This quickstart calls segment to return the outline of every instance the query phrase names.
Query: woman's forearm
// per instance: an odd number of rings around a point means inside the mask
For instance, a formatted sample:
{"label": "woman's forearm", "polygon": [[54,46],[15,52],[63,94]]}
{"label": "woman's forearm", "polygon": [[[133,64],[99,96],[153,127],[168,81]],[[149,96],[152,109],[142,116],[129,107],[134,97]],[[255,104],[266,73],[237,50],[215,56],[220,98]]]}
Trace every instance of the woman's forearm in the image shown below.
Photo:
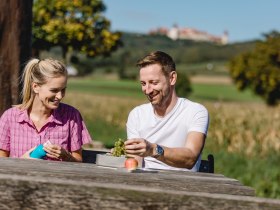
{"label": "woman's forearm", "polygon": [[9,151],[1,150],[0,148],[0,157],[9,157]]}

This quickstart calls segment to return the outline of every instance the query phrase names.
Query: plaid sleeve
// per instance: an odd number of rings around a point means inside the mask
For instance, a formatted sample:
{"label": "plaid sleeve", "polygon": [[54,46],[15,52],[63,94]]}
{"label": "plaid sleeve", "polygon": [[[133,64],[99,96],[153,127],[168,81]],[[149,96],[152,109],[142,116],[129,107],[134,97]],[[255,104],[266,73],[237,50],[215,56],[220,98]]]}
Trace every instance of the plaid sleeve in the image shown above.
{"label": "plaid sleeve", "polygon": [[10,128],[9,119],[11,116],[11,112],[7,111],[5,111],[1,117],[0,120],[0,149],[8,151],[10,151]]}
{"label": "plaid sleeve", "polygon": [[73,118],[71,121],[71,132],[70,130],[71,136],[71,143],[70,141],[71,146],[71,148],[70,146],[71,151],[75,151],[79,149],[80,149],[83,144],[86,144],[92,142],[91,137],[87,129],[85,124],[79,111],[75,110],[74,115],[73,113]]}

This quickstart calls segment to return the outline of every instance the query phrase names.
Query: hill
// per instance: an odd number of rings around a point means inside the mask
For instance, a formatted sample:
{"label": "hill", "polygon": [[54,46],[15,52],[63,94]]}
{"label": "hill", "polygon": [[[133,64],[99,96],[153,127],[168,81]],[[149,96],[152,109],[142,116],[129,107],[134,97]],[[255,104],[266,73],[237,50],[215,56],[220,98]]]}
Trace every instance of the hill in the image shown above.
{"label": "hill", "polygon": [[165,36],[155,35],[148,35],[127,33],[123,33],[122,39],[123,43],[123,48],[119,50],[119,53],[126,51],[131,53],[131,57],[137,57],[137,59],[150,51],[159,50],[167,52],[175,58],[177,63],[197,63],[213,61],[226,61],[238,54],[245,51],[250,50],[254,47],[255,41],[241,43],[237,43],[225,45],[220,45],[212,43],[206,42],[197,42],[189,40],[173,40]]}
{"label": "hill", "polygon": [[[87,74],[93,71],[99,71],[107,73],[116,72],[122,77],[132,75],[132,69],[135,69],[135,64],[137,60],[152,51],[160,50],[168,53],[173,57],[178,67],[183,66],[184,70],[187,64],[190,72],[196,72],[202,69],[200,65],[202,65],[204,69],[206,64],[218,63],[223,65],[232,58],[238,54],[246,51],[250,51],[254,46],[256,41],[252,41],[239,43],[234,43],[226,45],[221,45],[205,42],[198,42],[187,40],[173,40],[165,36],[159,35],[150,35],[122,32],[122,47],[116,51],[105,57],[89,58],[80,54],[75,55],[72,59],[78,68],[81,75]],[[59,53],[57,48],[53,52]]]}

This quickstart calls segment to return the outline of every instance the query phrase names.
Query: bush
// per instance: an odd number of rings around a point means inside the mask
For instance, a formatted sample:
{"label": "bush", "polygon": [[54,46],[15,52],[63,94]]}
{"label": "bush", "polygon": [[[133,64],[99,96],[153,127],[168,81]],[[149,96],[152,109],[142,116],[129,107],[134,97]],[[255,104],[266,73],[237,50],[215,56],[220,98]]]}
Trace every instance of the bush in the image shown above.
{"label": "bush", "polygon": [[191,84],[191,83],[187,75],[183,73],[179,72],[177,72],[177,76],[176,89],[177,95],[180,97],[185,97],[189,96],[192,91]]}
{"label": "bush", "polygon": [[254,50],[250,52],[243,53],[231,60],[230,65],[230,72],[233,79],[239,90],[243,90],[249,87],[256,94],[260,96],[265,100],[268,105],[277,105],[280,100],[280,50],[279,52],[280,45],[280,32],[272,32],[269,34],[265,35],[265,41],[261,41],[257,42]]}

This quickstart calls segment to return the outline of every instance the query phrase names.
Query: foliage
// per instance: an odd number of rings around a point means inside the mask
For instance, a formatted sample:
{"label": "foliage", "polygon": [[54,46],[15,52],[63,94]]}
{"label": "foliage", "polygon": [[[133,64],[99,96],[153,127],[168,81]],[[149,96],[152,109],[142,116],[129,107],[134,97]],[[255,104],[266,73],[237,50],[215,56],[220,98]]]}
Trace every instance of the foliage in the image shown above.
{"label": "foliage", "polygon": [[230,65],[230,72],[233,79],[238,89],[243,90],[249,88],[253,90],[256,94],[260,96],[265,100],[267,104],[272,105],[276,105],[280,99],[280,33],[276,32],[272,32],[265,35],[265,40],[257,42],[254,50],[250,52],[243,53],[231,60]]}
{"label": "foliage", "polygon": [[68,51],[71,50],[80,52],[92,57],[100,55],[108,55],[119,47],[121,43],[120,40],[121,34],[118,32],[113,33],[109,31],[110,25],[110,21],[105,18],[102,14],[105,10],[105,6],[101,0],[72,0],[74,1],[62,0],[57,1],[49,0],[35,0],[33,8],[33,48],[41,50],[45,49],[49,49],[54,46],[61,46],[64,60]]}
{"label": "foliage", "polygon": [[179,97],[185,97],[189,96],[192,91],[191,85],[190,81],[188,77],[185,73],[180,73],[182,72],[177,71],[177,75],[176,88],[176,92]]}
{"label": "foliage", "polygon": [[[256,191],[256,195],[259,197],[274,198],[280,198],[280,182],[279,184],[280,176],[280,172],[278,167],[280,155],[276,152],[272,152],[261,158],[257,156],[250,157],[242,155],[238,152],[232,153],[227,152],[223,147],[218,146],[214,146],[220,150],[213,153],[210,148],[206,146],[206,148],[210,153],[214,154],[215,162],[215,173],[222,174],[229,177],[239,180],[244,185],[253,187]],[[205,151],[204,149],[205,154],[209,154]]]}
{"label": "foliage", "polygon": [[113,156],[119,157],[126,154],[125,152],[124,141],[124,139],[123,141],[120,137],[115,143],[114,145],[113,154],[112,152]]}

